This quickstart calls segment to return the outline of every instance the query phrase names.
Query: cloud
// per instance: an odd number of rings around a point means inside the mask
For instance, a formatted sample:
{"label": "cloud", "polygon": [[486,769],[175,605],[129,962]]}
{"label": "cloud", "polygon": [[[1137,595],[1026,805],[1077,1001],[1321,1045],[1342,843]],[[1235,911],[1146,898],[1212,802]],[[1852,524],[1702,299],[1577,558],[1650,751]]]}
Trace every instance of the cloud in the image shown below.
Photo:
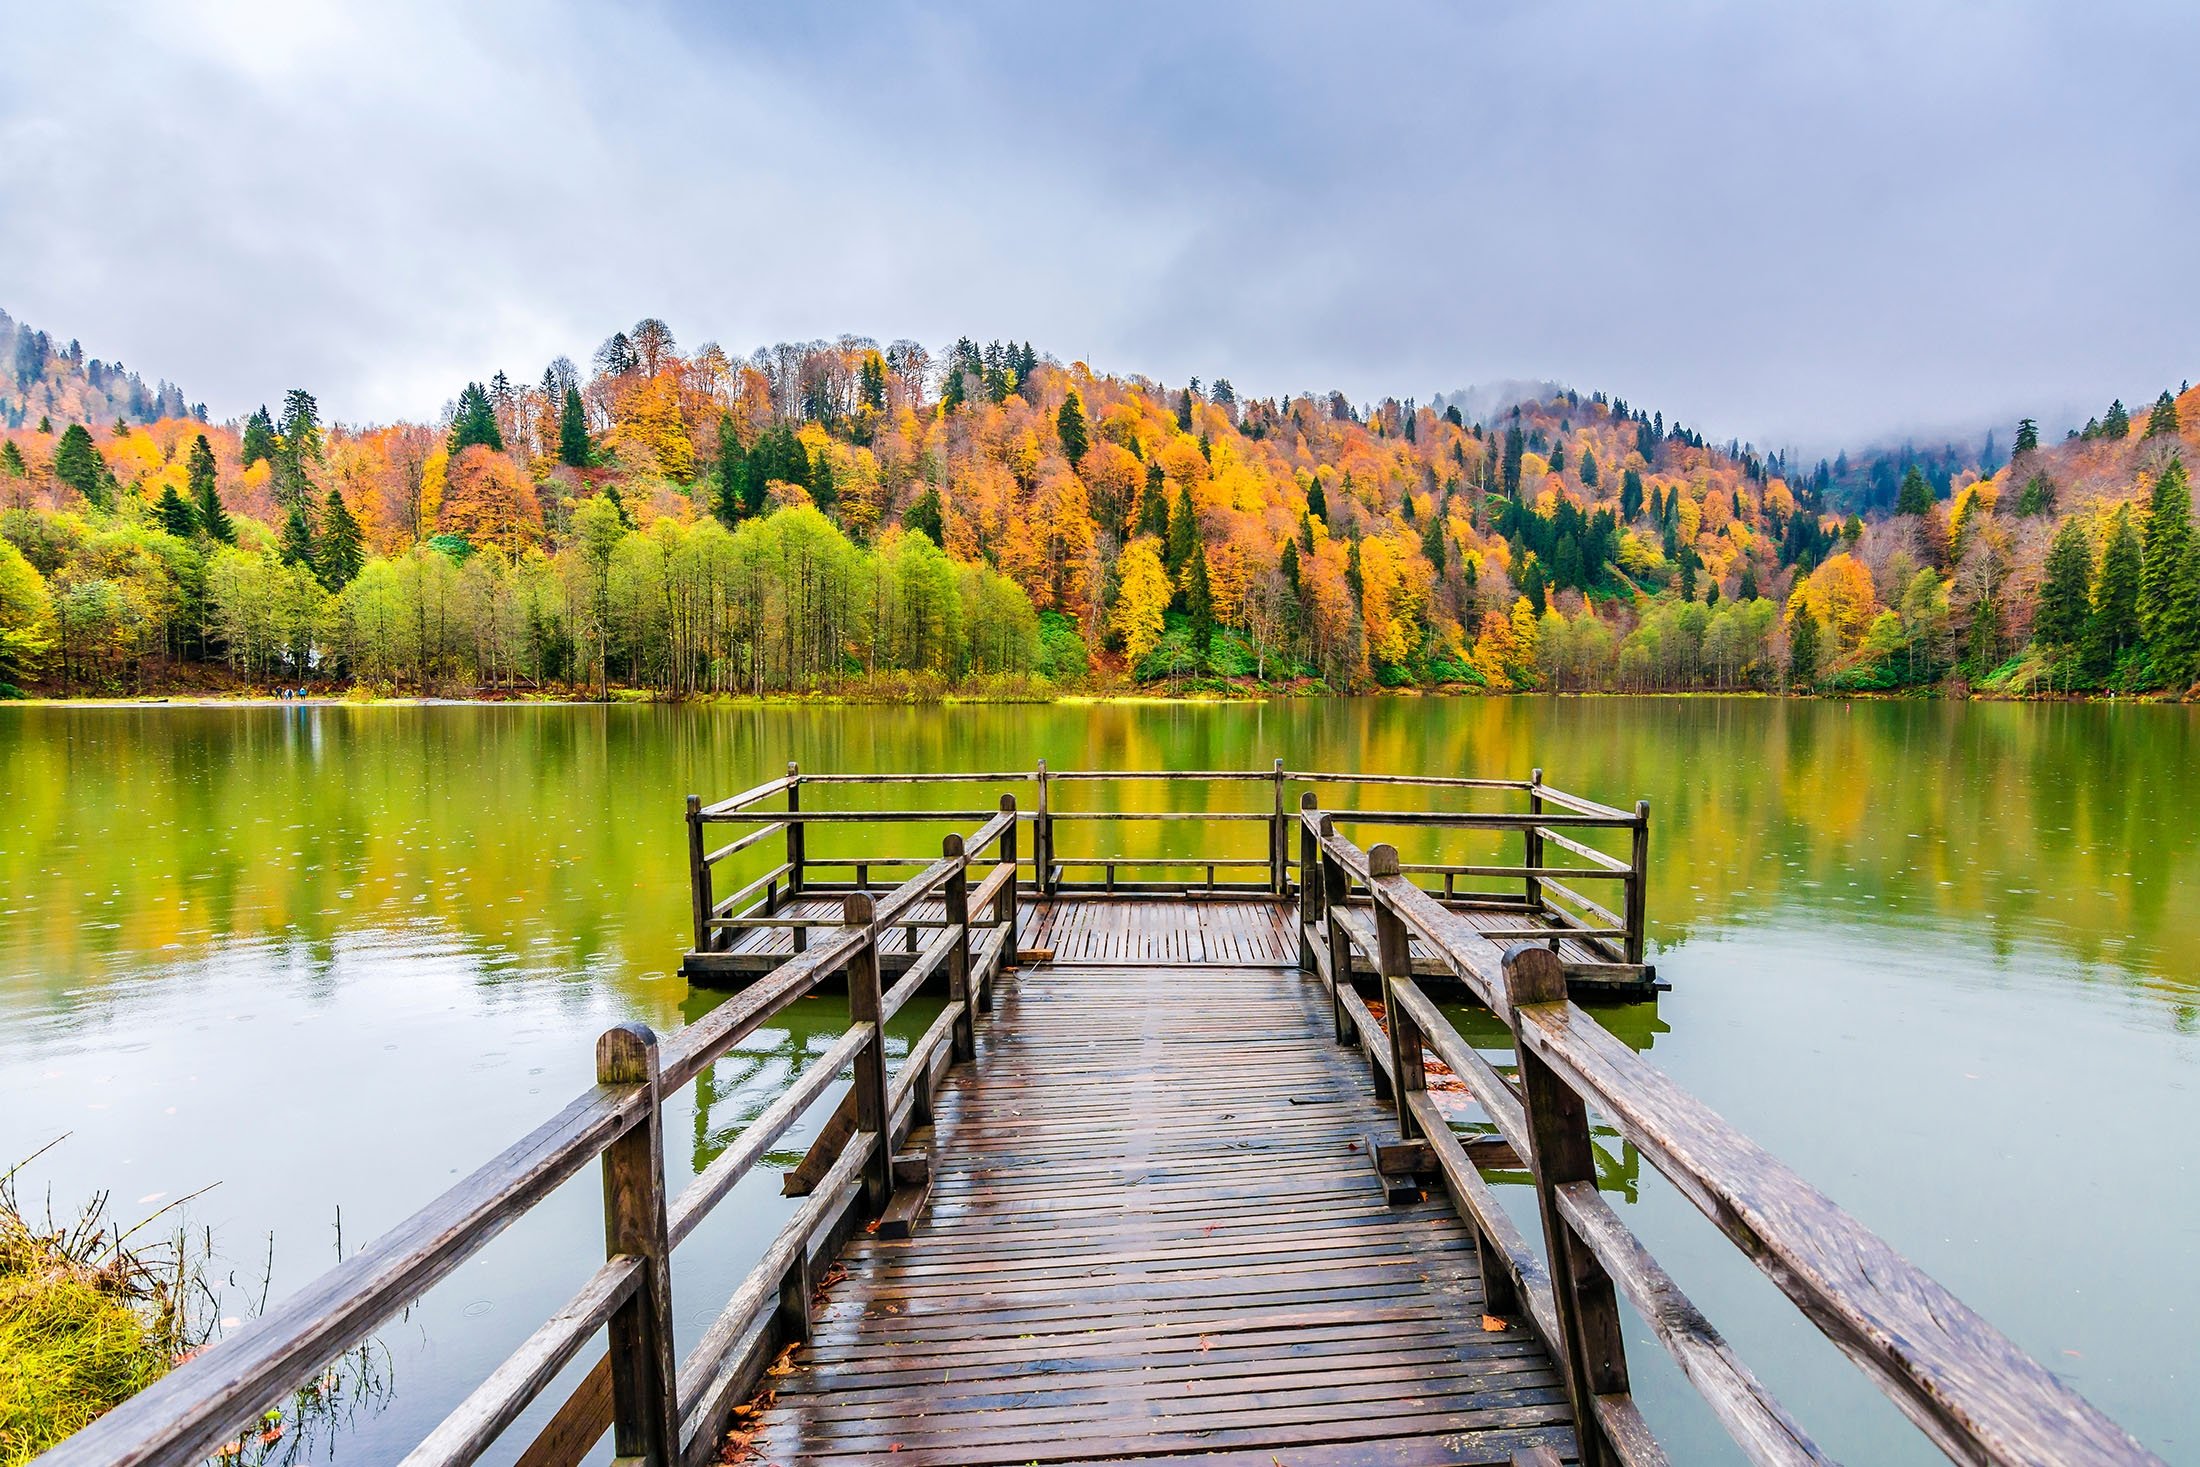
{"label": "cloud", "polygon": [[833,4],[790,7],[208,3],[154,7],[85,3],[21,16],[0,112],[0,306],[236,413],[302,383],[349,421],[432,413],[466,381],[502,369],[524,378],[646,313],[739,352],[784,337],[1009,335],[1114,370],[1229,378],[1251,394],[1338,387],[1362,400],[1535,375],[1611,389],[1720,436],[1813,444],[2151,393],[2190,374],[2200,306],[2178,285],[2200,206],[2200,114],[2179,100],[2200,15],[2166,5],[1567,5],[957,7]]}

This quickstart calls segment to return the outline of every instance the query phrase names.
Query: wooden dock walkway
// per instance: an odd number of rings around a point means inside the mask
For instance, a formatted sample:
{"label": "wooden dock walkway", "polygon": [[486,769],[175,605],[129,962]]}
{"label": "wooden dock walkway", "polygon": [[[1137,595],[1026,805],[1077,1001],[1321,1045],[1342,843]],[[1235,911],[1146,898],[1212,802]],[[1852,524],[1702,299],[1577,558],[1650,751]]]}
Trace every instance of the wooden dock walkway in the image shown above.
{"label": "wooden dock walkway", "polygon": [[[1629,1386],[1628,1343],[1653,1337],[1751,1462],[1803,1467],[1829,1461],[1647,1249],[1605,1194],[1600,1135],[1623,1142],[1629,1171],[1654,1170],[1953,1461],[2002,1467],[2160,1467],[2160,1460],[1836,1204],[1656,1069],[1573,999],[1654,998],[1645,913],[1649,806],[1622,809],[1527,780],[1263,771],[784,776],[717,803],[687,799],[693,982],[735,990],[670,1037],[621,1023],[598,1037],[594,1085],[412,1216],[39,1459],[40,1467],[191,1467],[248,1440],[259,1416],[587,1169],[601,1173],[605,1260],[405,1458],[401,1467],[464,1467],[491,1452],[522,1467],[574,1467],[612,1455],[654,1467],[710,1467],[715,1462],[987,1464],[1170,1461],[1254,1467],[1418,1467],[1438,1463],[1667,1467]],[[674,1195],[667,1185],[665,1103],[795,1003],[834,985],[846,992],[848,1025]],[[830,1106],[781,1190],[799,1200],[724,1302],[684,1360],[675,1349],[674,1251],[805,1119]],[[993,786],[969,808],[822,809],[815,796],[851,786]],[[933,985],[947,1002],[906,1047],[888,1043],[897,1014]],[[1495,1188],[1530,1182],[1536,1225],[1517,1224]],[[1470,1044],[1436,997],[1488,1010]],[[912,825],[930,828],[924,851],[894,848]],[[859,834],[828,857],[809,835]],[[715,824],[752,827],[710,850]],[[1410,849],[1354,835],[1396,829]]]}
{"label": "wooden dock walkway", "polygon": [[[987,1024],[984,1062],[952,1077],[938,1098],[930,1215],[913,1238],[856,1237],[842,1255],[847,1276],[824,1293],[814,1336],[735,1440],[753,1462],[961,1464],[1162,1460],[1262,1465],[1506,1463],[1540,1445],[1576,1458],[1565,1389],[1555,1363],[1520,1319],[1489,1330],[1472,1236],[1446,1200],[1390,1206],[1368,1149],[1390,1117],[1369,1091],[1365,1065],[1334,1044],[1328,1002],[1295,968],[1204,962],[1126,966],[1067,959],[1022,968]],[[1091,914],[1082,903],[1058,905],[1030,929],[1042,934]]]}

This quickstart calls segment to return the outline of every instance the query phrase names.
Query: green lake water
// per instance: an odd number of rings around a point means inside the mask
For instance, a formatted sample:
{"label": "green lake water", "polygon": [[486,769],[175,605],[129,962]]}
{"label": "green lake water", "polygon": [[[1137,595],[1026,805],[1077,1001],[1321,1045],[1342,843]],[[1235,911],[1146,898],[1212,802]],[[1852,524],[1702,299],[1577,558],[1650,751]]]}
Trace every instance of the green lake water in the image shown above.
{"label": "green lake water", "polygon": [[[1518,777],[1539,764],[1553,783],[1610,803],[1652,802],[1651,936],[1666,995],[1602,1014],[1618,1033],[1931,1272],[2168,1459],[2200,1458],[2200,1166],[2200,712],[2160,707],[1525,698],[913,709],[853,707],[0,708],[0,1165],[68,1132],[18,1183],[63,1210],[102,1188],[130,1220],[209,1183],[188,1216],[214,1233],[228,1316],[249,1316],[268,1270],[279,1294],[379,1232],[547,1115],[589,1081],[594,1035],[623,1019],[674,1030],[714,1002],[676,976],[688,926],[681,797],[725,795],[801,762],[812,771],[1062,768],[1333,768]],[[378,1335],[376,1396],[310,1450],[348,1462],[393,1461],[578,1284],[601,1255],[600,1197],[590,1170]],[[1632,1225],[1826,1449],[1857,1464],[1940,1459],[1669,1186],[1607,1139]],[[684,1183],[846,1019],[843,999],[800,1003],[671,1106],[673,1186]],[[761,1174],[730,1197],[677,1256],[679,1327],[691,1342],[789,1207]],[[1644,1407],[1683,1462],[1732,1460],[1708,1417],[1639,1326],[1629,1346]],[[904,1040],[937,1010],[920,1002],[896,1022]],[[854,853],[837,830],[815,837],[812,854]],[[1233,827],[1258,855],[1260,826]]]}

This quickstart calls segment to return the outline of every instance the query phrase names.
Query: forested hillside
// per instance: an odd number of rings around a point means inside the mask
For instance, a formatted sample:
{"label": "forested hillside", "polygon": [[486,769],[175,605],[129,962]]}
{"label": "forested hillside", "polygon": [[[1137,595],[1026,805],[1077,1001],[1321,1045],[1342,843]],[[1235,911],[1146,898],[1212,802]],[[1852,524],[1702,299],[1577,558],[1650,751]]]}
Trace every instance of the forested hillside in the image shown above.
{"label": "forested hillside", "polygon": [[164,379],[149,388],[139,375],[120,364],[87,357],[79,341],[57,342],[46,332],[18,322],[0,309],[0,427],[17,428],[44,423],[49,427],[72,420],[92,424],[129,420],[144,423],[164,417],[206,417],[204,406],[187,407],[181,390]]}
{"label": "forested hillside", "polygon": [[[2187,688],[2200,664],[2200,558],[2182,460],[2200,437],[2200,397],[2168,395],[2136,416],[2117,406],[2070,440],[2043,444],[2028,423],[1995,473],[1909,463],[1886,513],[1830,514],[1831,467],[1798,471],[1601,393],[1553,392],[1473,417],[1394,400],[1358,407],[1339,395],[1242,399],[1225,380],[1168,385],[1041,358],[1029,344],[822,342],[773,346],[738,360],[712,344],[684,352],[665,323],[649,319],[603,343],[587,372],[560,358],[535,378],[465,384],[438,424],[334,425],[306,389],[223,427],[170,410],[149,423],[41,409],[0,447],[0,681],[59,690],[354,682],[393,691],[926,692],[1132,687],[1864,690],[1966,684],[2013,690]],[[93,377],[47,343],[38,388],[63,400]]]}

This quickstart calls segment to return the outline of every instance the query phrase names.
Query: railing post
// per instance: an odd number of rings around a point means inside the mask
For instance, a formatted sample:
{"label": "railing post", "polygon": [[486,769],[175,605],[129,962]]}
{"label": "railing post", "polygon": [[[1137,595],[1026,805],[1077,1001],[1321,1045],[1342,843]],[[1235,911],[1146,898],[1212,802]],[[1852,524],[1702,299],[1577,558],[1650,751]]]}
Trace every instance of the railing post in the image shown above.
{"label": "railing post", "polygon": [[[1543,780],[1543,769],[1536,768],[1531,771],[1530,787],[1528,801],[1530,822],[1525,831],[1525,865],[1532,870],[1542,866],[1544,848],[1542,835],[1535,818],[1544,812],[1540,790]],[[1537,876],[1530,874],[1524,878],[1524,893],[1530,912],[1540,912],[1543,906],[1541,881]]]}
{"label": "railing post", "polygon": [[[1005,794],[1000,798],[1000,808],[1012,816],[1000,838],[1000,857],[1011,865],[1011,873],[996,900],[995,920],[1006,924],[1005,941],[996,971],[1004,971],[1015,966],[1018,957],[1019,923],[1017,887],[1018,833],[1014,813],[1016,808],[1013,795]],[[991,984],[983,982],[977,986],[980,1012],[990,1012],[992,1007]]]}
{"label": "railing post", "polygon": [[1286,839],[1286,811],[1283,761],[1280,757],[1274,760],[1272,776],[1273,811],[1270,828],[1270,883],[1272,895],[1280,899],[1288,893],[1288,847]]}
{"label": "railing post", "polygon": [[872,1038],[855,1054],[853,1083],[857,1131],[874,1133],[876,1145],[864,1169],[866,1203],[874,1215],[883,1210],[892,1194],[892,1145],[877,934],[872,928],[875,906],[868,892],[851,893],[844,902],[844,926],[863,930],[863,940],[846,964],[850,1024],[871,1024]]}
{"label": "railing post", "polygon": [[1649,840],[1648,831],[1649,801],[1642,799],[1636,803],[1631,847],[1630,874],[1626,883],[1624,961],[1631,964],[1643,963],[1646,953],[1646,878]]}
{"label": "railing post", "polygon": [[1410,934],[1376,883],[1400,876],[1400,857],[1394,845],[1378,844],[1368,851],[1370,887],[1378,951],[1375,959],[1382,985],[1392,1062],[1394,1103],[1401,1139],[1410,1140],[1418,1136],[1418,1122],[1411,1109],[1411,1094],[1427,1089],[1421,1029],[1395,1000],[1395,983],[1411,978]]}
{"label": "railing post", "polygon": [[[1356,1036],[1352,1020],[1344,1001],[1345,988],[1351,981],[1351,943],[1339,916],[1349,894],[1349,883],[1341,865],[1325,849],[1322,854],[1323,916],[1332,977],[1332,999],[1336,1038],[1339,1044],[1352,1043]],[[1323,841],[1334,835],[1334,821],[1327,815],[1320,818],[1318,834]],[[1381,1078],[1378,1070],[1375,1083],[1380,1092]]]}
{"label": "railing post", "polygon": [[962,835],[951,833],[943,838],[943,855],[958,862],[946,881],[943,903],[944,917],[952,937],[947,959],[951,1003],[956,1013],[952,1036],[952,1051],[956,1060],[971,1060],[975,1054],[975,1024],[969,989],[969,921],[967,875],[968,867]]}
{"label": "railing post", "polygon": [[608,1354],[612,1375],[615,1455],[662,1467],[672,1467],[680,1458],[663,1151],[659,1057],[656,1037],[648,1027],[631,1022],[604,1031],[596,1045],[597,1080],[605,1086],[641,1086],[645,1103],[641,1119],[603,1151],[606,1255],[639,1257],[646,1264],[641,1286],[608,1320]]}
{"label": "railing post", "polygon": [[1314,832],[1305,819],[1305,813],[1316,808],[1316,793],[1310,789],[1302,793],[1300,804],[1300,863],[1298,905],[1298,942],[1299,964],[1302,971],[1313,972],[1315,964],[1308,929],[1319,922],[1321,910],[1321,880],[1319,851]]}
{"label": "railing post", "polygon": [[705,832],[699,795],[689,794],[686,798],[686,817],[688,830],[694,951],[703,952],[711,950],[713,932],[710,925],[714,904],[711,870],[706,859]]}
{"label": "railing post", "polygon": [[[804,866],[806,847],[805,828],[799,819],[800,803],[799,763],[789,760],[786,776],[793,781],[788,791],[787,806],[789,817],[786,830],[787,895],[790,903],[801,893],[805,877]],[[806,950],[806,928],[796,926],[791,929],[792,951],[799,953]]]}
{"label": "railing post", "polygon": [[1035,868],[1035,889],[1042,896],[1052,896],[1053,832],[1049,801],[1049,778],[1046,761],[1040,758],[1036,764],[1037,803],[1033,828],[1033,853]]}
{"label": "railing post", "polygon": [[1530,1156],[1564,1354],[1567,1378],[1585,1467],[1604,1467],[1615,1460],[1602,1436],[1594,1411],[1597,1396],[1625,1395],[1630,1389],[1615,1287],[1589,1248],[1578,1241],[1559,1208],[1558,1191],[1564,1184],[1595,1181],[1595,1161],[1585,1101],[1520,1040],[1522,1006],[1566,1003],[1565,973],[1557,955],[1545,947],[1521,943],[1506,950],[1503,960],[1508,1022],[1514,1034],[1521,1094],[1529,1132]]}

